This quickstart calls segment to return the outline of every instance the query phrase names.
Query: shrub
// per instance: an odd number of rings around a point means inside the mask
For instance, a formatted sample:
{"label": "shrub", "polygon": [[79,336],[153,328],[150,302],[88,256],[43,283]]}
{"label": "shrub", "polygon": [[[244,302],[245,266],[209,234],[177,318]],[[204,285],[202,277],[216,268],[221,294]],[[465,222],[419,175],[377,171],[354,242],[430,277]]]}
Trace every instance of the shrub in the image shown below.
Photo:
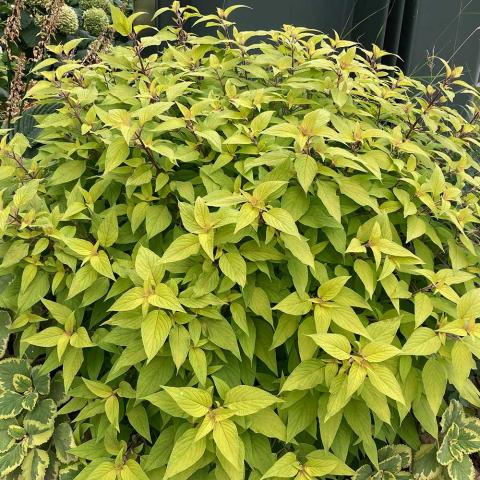
{"label": "shrub", "polygon": [[409,471],[411,465],[412,457],[411,449],[403,445],[388,445],[378,450],[378,468],[372,469],[371,465],[364,465],[357,470],[354,476],[354,480],[362,480],[389,479],[393,480],[410,479],[411,475]]}
{"label": "shrub", "polygon": [[[132,39],[132,47],[115,46],[98,65],[87,66],[69,58],[30,89],[29,98],[42,104],[61,103],[59,111],[39,118],[38,149],[30,148],[22,134],[1,143],[1,282],[6,285],[0,296],[0,306],[12,313],[14,338],[8,353],[41,361],[43,374],[62,370],[65,389],[72,398],[61,410],[72,416],[78,441],[73,453],[88,464],[77,479],[123,478],[176,479],[311,478],[350,475],[366,461],[374,464],[358,478],[402,478],[411,465],[403,449],[383,446],[403,442],[416,451],[424,440],[439,439],[437,417],[446,409],[446,395],[480,406],[478,390],[470,376],[479,353],[477,318],[480,314],[477,165],[471,156],[478,147],[478,108],[466,119],[448,105],[456,86],[478,98],[477,92],[459,79],[462,69],[447,66],[438,84],[426,86],[381,63],[382,50],[364,51],[351,42],[288,25],[280,32],[237,32],[227,18],[232,9],[197,19],[218,28],[217,36],[196,37],[182,28],[198,11],[174,4],[158,13],[173,12],[175,25],[138,40],[132,20],[113,8],[113,23],[119,33]],[[142,57],[143,48],[163,44],[163,51]]]}
{"label": "shrub", "polygon": [[442,414],[440,444],[424,445],[417,455],[414,467],[414,474],[421,479],[445,478],[451,480],[474,479],[476,475],[473,463],[469,456],[480,451],[480,422],[478,418],[466,414],[460,402],[453,400]]}
{"label": "shrub", "polygon": [[0,446],[0,477],[7,480],[21,479],[28,480],[51,478],[59,473],[76,472],[78,465],[74,463],[76,458],[68,452],[75,445],[72,432],[69,423],[59,421],[62,417],[58,416],[57,407],[65,401],[62,381],[58,372],[51,383],[49,376],[40,373],[40,366],[31,367],[25,359],[9,358],[0,361],[0,434],[2,439]]}

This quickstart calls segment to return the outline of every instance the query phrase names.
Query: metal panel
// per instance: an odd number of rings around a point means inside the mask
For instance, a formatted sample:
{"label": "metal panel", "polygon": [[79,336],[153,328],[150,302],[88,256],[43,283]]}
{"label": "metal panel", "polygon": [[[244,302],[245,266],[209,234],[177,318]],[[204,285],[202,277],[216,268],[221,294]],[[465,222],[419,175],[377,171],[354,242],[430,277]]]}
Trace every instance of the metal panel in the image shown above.
{"label": "metal panel", "polygon": [[[480,0],[182,0],[182,4],[190,4],[196,6],[203,13],[211,13],[217,7],[223,8],[240,3],[250,6],[253,9],[239,9],[232,14],[232,18],[241,30],[257,30],[280,29],[284,23],[314,28],[330,34],[335,30],[343,37],[358,41],[368,49],[373,42],[388,51],[400,55],[401,60],[391,57],[386,61],[402,67],[408,74],[430,80],[437,74],[441,65],[438,61],[436,66],[430,65],[427,58],[433,54],[446,59],[457,65],[464,65],[465,79],[473,84],[479,81],[480,61]],[[156,9],[170,4],[172,0],[135,0],[136,11],[148,11],[150,17]],[[162,27],[169,19],[163,15],[156,26]],[[204,33],[204,27],[196,27],[197,33]],[[141,22],[145,23],[146,19],[142,17]]]}
{"label": "metal panel", "polygon": [[364,0],[356,3],[353,13],[352,28],[348,33],[348,37],[358,41],[366,47],[370,47],[373,43],[382,48],[384,44],[388,17],[390,12],[390,4],[389,0]]}
{"label": "metal panel", "polygon": [[[351,20],[349,13],[354,6],[356,0],[293,0],[242,0],[241,2],[233,0],[226,0],[222,2],[226,7],[232,5],[240,3],[250,6],[253,10],[241,9],[237,10],[233,17],[238,24],[240,29],[252,30],[257,29],[280,29],[284,23],[317,29],[330,34],[334,30],[341,32],[349,28]],[[203,4],[212,4],[207,0],[196,0]]]}
{"label": "metal panel", "polygon": [[454,64],[464,66],[465,80],[475,84],[478,80],[480,36],[480,0],[414,0],[406,3],[404,23],[399,51],[404,60],[404,67],[409,74],[429,80],[437,75],[442,66],[439,61],[432,63],[428,61],[428,57],[434,55],[442,58]]}
{"label": "metal panel", "polygon": [[[392,53],[398,53],[401,39],[402,26],[405,10],[405,5],[407,0],[390,0],[389,5],[389,9],[385,34],[383,49]],[[393,65],[397,64],[398,59],[394,56],[390,56],[385,59],[386,63]]]}

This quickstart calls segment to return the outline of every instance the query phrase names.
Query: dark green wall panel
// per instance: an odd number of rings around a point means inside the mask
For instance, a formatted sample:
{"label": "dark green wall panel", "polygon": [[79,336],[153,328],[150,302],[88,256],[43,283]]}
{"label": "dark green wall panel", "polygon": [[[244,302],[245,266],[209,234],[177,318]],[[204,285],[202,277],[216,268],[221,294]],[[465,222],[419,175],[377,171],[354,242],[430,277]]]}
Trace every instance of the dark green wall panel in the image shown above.
{"label": "dark green wall panel", "polygon": [[203,12],[213,12],[217,6],[224,8],[240,3],[252,7],[252,9],[239,9],[231,16],[237,23],[240,29],[246,30],[261,29],[279,29],[284,24],[293,24],[317,29],[330,33],[334,30],[341,32],[349,28],[351,21],[351,11],[354,0],[266,0],[243,0],[239,1],[231,0],[190,0],[189,4],[196,6]]}
{"label": "dark green wall panel", "polygon": [[404,29],[402,33],[399,54],[404,60],[404,68],[411,74],[428,79],[437,74],[442,65],[438,61],[431,66],[427,60],[428,56],[435,55],[451,61],[457,65],[464,65],[465,79],[472,83],[478,82],[480,46],[480,0],[409,0],[406,5],[404,19]]}
{"label": "dark green wall panel", "polygon": [[[249,5],[252,9],[241,9],[234,12],[231,17],[241,30],[278,29],[284,24],[291,24],[313,28],[330,34],[335,30],[343,37],[358,41],[368,49],[373,42],[388,51],[399,54],[400,58],[388,57],[386,61],[401,67],[409,74],[427,79],[434,77],[441,66],[440,61],[429,65],[428,56],[435,54],[465,68],[465,79],[472,83],[477,83],[479,79],[480,61],[480,0],[183,0],[182,3],[196,6],[203,13],[214,12],[216,7],[226,7],[240,3]],[[136,9],[153,12],[159,7],[171,4],[171,0],[136,0]],[[197,33],[203,33],[202,27],[197,27]],[[161,21],[165,22],[167,18],[163,17]]]}

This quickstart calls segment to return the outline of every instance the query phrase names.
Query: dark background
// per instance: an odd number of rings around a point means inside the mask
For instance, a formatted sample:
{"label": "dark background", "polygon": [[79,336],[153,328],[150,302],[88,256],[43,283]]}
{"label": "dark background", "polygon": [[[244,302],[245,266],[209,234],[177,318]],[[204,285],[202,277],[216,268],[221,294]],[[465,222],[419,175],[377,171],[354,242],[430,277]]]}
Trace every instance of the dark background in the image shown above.
{"label": "dark background", "polygon": [[[238,9],[230,16],[240,30],[267,29],[279,29],[284,24],[290,24],[318,29],[326,33],[338,32],[341,37],[358,41],[368,49],[373,43],[390,52],[398,54],[401,58],[387,57],[389,62],[397,65],[410,75],[429,81],[436,76],[442,67],[440,61],[429,62],[429,57],[436,55],[448,61],[452,66],[464,65],[464,79],[470,83],[478,84],[480,69],[480,0],[186,0],[181,3],[196,6],[203,13],[213,12],[217,6],[223,8],[236,4],[250,5],[252,9]],[[170,0],[136,0],[136,10],[153,12],[158,8],[170,4]]]}

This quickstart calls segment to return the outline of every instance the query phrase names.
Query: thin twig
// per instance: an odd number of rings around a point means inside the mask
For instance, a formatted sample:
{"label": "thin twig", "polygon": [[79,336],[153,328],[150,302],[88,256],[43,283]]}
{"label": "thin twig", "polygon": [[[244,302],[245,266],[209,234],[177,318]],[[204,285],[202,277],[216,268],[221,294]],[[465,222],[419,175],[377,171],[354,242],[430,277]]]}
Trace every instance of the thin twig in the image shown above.
{"label": "thin twig", "polygon": [[135,138],[139,143],[142,149],[144,150],[148,157],[149,161],[155,168],[157,172],[157,173],[161,173],[161,170],[159,166],[155,160],[152,150],[145,144],[139,133],[135,133]]}

